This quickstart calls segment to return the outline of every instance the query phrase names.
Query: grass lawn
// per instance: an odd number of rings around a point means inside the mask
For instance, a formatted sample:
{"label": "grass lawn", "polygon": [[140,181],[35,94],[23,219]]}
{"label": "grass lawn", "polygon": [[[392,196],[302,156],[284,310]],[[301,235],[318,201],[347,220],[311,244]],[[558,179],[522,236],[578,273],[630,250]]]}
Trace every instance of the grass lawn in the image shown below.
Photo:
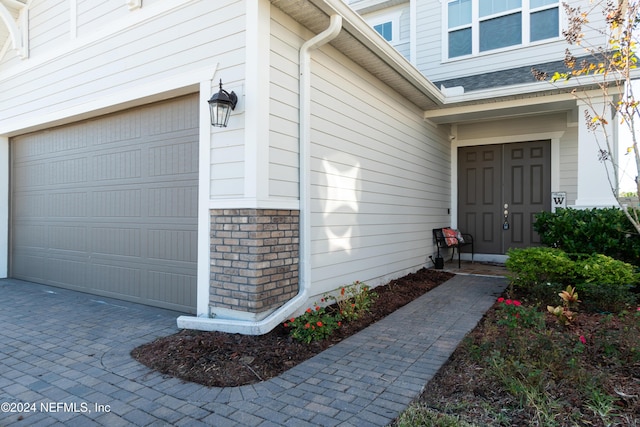
{"label": "grass lawn", "polygon": [[[615,313],[580,311],[581,302],[563,300],[556,289],[541,300],[539,289],[533,294],[511,288],[510,299],[500,298],[474,331],[466,337],[449,361],[426,387],[420,399],[407,409],[394,425],[403,426],[640,426],[640,308],[634,302]],[[556,312],[555,316],[547,307],[550,301]]]}

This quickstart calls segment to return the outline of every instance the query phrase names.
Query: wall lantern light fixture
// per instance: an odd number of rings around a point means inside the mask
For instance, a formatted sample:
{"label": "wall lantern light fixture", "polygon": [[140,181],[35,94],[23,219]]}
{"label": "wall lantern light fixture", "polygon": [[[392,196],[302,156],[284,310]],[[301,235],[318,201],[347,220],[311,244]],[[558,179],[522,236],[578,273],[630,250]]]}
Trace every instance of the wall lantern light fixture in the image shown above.
{"label": "wall lantern light fixture", "polygon": [[222,88],[222,80],[220,80],[219,91],[213,94],[211,98],[208,101],[210,109],[211,123],[213,127],[227,127],[228,122],[231,111],[235,109],[238,100],[237,96],[233,91],[230,93],[226,91]]}

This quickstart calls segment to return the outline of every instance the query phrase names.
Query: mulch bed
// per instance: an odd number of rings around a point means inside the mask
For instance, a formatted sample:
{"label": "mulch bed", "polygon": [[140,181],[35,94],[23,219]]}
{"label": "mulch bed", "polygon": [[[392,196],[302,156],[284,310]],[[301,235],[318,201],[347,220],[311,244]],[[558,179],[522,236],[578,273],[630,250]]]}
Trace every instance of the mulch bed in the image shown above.
{"label": "mulch bed", "polygon": [[298,342],[289,337],[287,330],[281,325],[265,335],[253,336],[215,332],[208,332],[185,330],[170,336],[161,338],[136,348],[131,353],[132,357],[147,366],[164,374],[207,386],[226,387],[252,384],[275,377],[372,324],[451,278],[453,274],[436,270],[423,268],[415,273],[393,280],[387,284],[374,289],[378,296],[371,308],[370,312],[355,321],[346,323],[327,340],[307,344]]}

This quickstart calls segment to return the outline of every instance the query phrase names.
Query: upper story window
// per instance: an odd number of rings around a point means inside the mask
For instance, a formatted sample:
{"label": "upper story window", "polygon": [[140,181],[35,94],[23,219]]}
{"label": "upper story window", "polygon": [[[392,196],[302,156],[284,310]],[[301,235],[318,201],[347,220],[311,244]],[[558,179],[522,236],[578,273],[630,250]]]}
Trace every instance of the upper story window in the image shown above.
{"label": "upper story window", "polygon": [[386,40],[392,44],[397,44],[400,40],[400,20],[402,13],[401,9],[394,8],[390,10],[388,9],[374,13],[365,16],[365,18],[370,25]]}
{"label": "upper story window", "polygon": [[447,6],[447,31],[448,57],[453,58],[466,55],[472,55],[491,50],[513,46],[523,45],[542,40],[555,38],[559,37],[559,2],[555,0],[450,0]]}
{"label": "upper story window", "polygon": [[388,21],[383,23],[375,25],[373,27],[384,39],[391,42],[393,39],[393,23],[392,21]]}

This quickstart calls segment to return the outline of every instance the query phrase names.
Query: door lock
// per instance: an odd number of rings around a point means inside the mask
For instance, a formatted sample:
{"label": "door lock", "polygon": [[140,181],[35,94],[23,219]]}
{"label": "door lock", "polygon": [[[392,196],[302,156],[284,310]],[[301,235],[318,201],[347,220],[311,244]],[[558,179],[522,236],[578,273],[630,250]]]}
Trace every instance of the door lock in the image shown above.
{"label": "door lock", "polygon": [[509,230],[510,226],[509,222],[508,221],[508,217],[509,213],[508,208],[509,207],[508,203],[505,203],[504,205],[504,209],[503,213],[504,217],[504,221],[502,225],[502,229],[506,231],[507,230]]}

